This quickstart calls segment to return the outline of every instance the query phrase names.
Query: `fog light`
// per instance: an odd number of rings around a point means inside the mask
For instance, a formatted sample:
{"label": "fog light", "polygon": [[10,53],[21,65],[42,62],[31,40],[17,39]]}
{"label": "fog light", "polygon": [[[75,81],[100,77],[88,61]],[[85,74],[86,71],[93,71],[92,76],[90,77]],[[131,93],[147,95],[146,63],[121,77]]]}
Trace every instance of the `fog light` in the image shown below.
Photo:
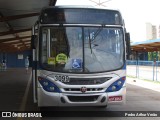
{"label": "fog light", "polygon": [[116,90],[116,86],[112,86],[112,91],[115,91]]}
{"label": "fog light", "polygon": [[101,103],[103,103],[106,99],[105,95],[101,100]]}
{"label": "fog light", "polygon": [[61,98],[61,102],[64,103],[65,103],[65,100],[62,96]]}

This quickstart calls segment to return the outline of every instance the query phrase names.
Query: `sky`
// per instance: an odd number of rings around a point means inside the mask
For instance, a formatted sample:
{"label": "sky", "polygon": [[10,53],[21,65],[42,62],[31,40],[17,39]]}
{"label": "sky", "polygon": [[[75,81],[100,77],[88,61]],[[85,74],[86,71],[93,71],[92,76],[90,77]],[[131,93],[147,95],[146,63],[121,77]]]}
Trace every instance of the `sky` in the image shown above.
{"label": "sky", "polygon": [[157,26],[157,33],[158,31],[158,27],[160,24],[160,9],[159,4],[160,6],[160,0],[90,0],[57,0],[57,1],[56,5],[90,5],[95,6],[97,5],[93,2],[90,1],[100,2],[98,1],[102,2],[109,1],[103,4],[103,5],[107,6],[104,8],[112,8],[120,10],[121,14],[122,12],[122,17],[124,18],[125,24],[127,30],[130,34],[131,41],[136,42],[148,40],[146,38],[146,23],[150,23]]}

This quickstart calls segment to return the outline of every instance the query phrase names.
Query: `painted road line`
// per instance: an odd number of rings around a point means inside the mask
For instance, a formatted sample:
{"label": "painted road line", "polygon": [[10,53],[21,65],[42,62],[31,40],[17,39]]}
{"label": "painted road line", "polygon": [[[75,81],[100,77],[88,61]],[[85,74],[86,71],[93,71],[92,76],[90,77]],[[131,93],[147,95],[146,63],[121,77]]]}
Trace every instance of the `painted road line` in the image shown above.
{"label": "painted road line", "polygon": [[[29,90],[31,83],[32,78],[32,74],[31,73],[28,81],[27,86],[25,90],[25,93],[22,100],[21,105],[19,109],[20,113],[22,111],[25,111],[26,104],[28,96]],[[15,120],[23,120],[23,118],[21,117],[19,117]]]}

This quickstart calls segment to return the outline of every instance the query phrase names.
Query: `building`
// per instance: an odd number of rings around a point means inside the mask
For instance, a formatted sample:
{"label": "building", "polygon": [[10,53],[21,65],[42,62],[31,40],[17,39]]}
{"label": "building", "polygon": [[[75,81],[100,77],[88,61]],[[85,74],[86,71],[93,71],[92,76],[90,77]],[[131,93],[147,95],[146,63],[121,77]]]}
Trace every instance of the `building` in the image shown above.
{"label": "building", "polygon": [[158,38],[160,38],[160,26],[159,24],[158,31]]}
{"label": "building", "polygon": [[146,39],[149,40],[157,39],[157,30],[156,26],[151,24],[152,23],[146,23]]}

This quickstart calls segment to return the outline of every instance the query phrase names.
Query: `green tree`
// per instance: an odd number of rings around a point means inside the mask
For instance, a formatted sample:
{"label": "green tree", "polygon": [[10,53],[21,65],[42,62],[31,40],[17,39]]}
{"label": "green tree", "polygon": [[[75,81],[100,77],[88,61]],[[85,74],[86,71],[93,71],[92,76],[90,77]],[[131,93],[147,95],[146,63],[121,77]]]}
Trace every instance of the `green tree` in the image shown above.
{"label": "green tree", "polygon": [[157,55],[157,52],[148,52],[148,61],[153,61],[155,57],[156,58],[156,60],[158,55],[160,59],[159,53],[160,55],[160,53],[159,51]]}

